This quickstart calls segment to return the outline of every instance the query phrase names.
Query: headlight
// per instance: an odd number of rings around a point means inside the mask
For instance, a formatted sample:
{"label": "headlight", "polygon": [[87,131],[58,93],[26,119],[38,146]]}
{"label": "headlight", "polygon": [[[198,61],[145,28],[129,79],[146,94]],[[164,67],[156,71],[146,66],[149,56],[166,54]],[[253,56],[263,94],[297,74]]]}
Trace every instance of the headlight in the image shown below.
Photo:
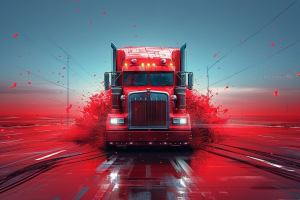
{"label": "headlight", "polygon": [[124,124],[124,118],[110,118],[110,124]]}
{"label": "headlight", "polygon": [[173,118],[173,124],[175,124],[186,125],[187,123],[187,118]]}

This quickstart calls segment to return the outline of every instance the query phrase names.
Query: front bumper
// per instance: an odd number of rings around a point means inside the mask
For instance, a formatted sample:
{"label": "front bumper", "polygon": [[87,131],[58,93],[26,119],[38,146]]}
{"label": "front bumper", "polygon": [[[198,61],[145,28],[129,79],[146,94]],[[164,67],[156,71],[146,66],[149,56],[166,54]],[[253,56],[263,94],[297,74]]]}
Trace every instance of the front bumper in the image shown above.
{"label": "front bumper", "polygon": [[109,146],[110,145],[189,145],[192,139],[191,131],[106,131],[106,140]]}

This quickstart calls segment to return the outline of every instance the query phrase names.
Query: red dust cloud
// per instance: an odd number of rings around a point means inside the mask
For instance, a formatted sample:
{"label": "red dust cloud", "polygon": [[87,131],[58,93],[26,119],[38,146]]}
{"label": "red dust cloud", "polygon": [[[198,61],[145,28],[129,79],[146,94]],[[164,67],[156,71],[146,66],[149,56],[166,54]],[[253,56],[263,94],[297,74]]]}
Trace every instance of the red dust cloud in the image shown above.
{"label": "red dust cloud", "polygon": [[[70,131],[65,135],[65,139],[68,141],[74,142],[81,145],[89,144],[95,147],[102,149],[106,148],[105,138],[106,120],[109,113],[111,113],[111,90],[107,91],[103,91],[90,97],[86,105],[81,112],[83,117],[75,118],[76,123],[72,127]],[[211,102],[211,98],[200,94],[196,89],[189,91],[187,89],[186,98],[186,108],[191,118],[193,141],[191,145],[194,148],[198,148],[203,143],[215,142],[218,137],[219,139],[220,132],[218,128],[225,123],[229,119],[222,116],[229,110],[227,109],[222,110],[220,106],[214,106]],[[211,128],[203,128],[198,127],[199,124],[204,125],[211,125]]]}

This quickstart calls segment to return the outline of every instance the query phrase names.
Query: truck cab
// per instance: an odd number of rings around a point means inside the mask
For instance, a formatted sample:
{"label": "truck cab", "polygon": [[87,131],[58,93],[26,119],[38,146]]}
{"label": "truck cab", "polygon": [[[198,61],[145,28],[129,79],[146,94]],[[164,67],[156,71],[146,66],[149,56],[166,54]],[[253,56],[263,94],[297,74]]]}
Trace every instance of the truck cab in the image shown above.
{"label": "truck cab", "polygon": [[[106,90],[111,90],[112,112],[108,115],[106,125],[106,141],[108,145],[125,146],[131,145],[146,146],[179,146],[190,145],[192,138],[190,117],[186,110],[186,90],[193,88],[193,72],[185,72],[185,54],[186,42],[181,48],[161,47],[129,47],[117,48],[112,42],[111,46],[113,50],[113,71],[104,73],[104,82]],[[186,76],[188,76],[188,84],[186,84]]]}

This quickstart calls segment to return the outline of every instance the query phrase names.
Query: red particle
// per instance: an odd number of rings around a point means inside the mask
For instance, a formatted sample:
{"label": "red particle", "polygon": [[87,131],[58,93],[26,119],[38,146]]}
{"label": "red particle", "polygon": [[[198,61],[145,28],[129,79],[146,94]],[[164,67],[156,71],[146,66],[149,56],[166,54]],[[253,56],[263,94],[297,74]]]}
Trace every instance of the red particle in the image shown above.
{"label": "red particle", "polygon": [[241,43],[241,40],[240,41]]}
{"label": "red particle", "polygon": [[298,76],[300,76],[300,72],[299,71]]}
{"label": "red particle", "polygon": [[283,73],[282,76],[284,76]]}
{"label": "red particle", "polygon": [[79,2],[79,0],[76,1]]}
{"label": "red particle", "polygon": [[17,85],[16,81],[13,86],[9,87],[12,88],[13,88],[17,86]]}
{"label": "red particle", "polygon": [[274,43],[271,43],[271,46],[274,46]]}
{"label": "red particle", "polygon": [[62,77],[64,77],[63,75]]}
{"label": "red particle", "polygon": [[90,24],[92,24],[92,21],[90,21]]}
{"label": "red particle", "polygon": [[136,35],[135,37],[137,37]]}
{"label": "red particle", "polygon": [[28,76],[30,73],[30,71],[28,71]]}
{"label": "red particle", "polygon": [[105,15],[105,11],[103,11],[103,15]]}
{"label": "red particle", "polygon": [[246,5],[249,6],[249,4]]}
{"label": "red particle", "polygon": [[3,133],[5,129],[1,129],[1,130]]}
{"label": "red particle", "polygon": [[223,113],[224,115],[227,111],[228,113],[228,109],[224,109]]}
{"label": "red particle", "polygon": [[17,37],[18,35],[19,34],[14,34],[13,37]]}
{"label": "red particle", "polygon": [[94,76],[96,76],[95,74]]}
{"label": "red particle", "polygon": [[19,74],[22,75],[22,73]]}
{"label": "red particle", "polygon": [[8,140],[10,137],[11,136],[7,136]]}
{"label": "red particle", "polygon": [[219,54],[214,54],[214,57],[217,55]]}
{"label": "red particle", "polygon": [[19,57],[21,57],[20,55]]}
{"label": "red particle", "polygon": [[215,94],[218,95],[218,93]]}
{"label": "red particle", "polygon": [[61,57],[60,54],[59,57]]}
{"label": "red particle", "polygon": [[270,154],[273,155],[272,151]]}
{"label": "red particle", "polygon": [[276,91],[275,90],[274,95],[277,96],[278,91]]}
{"label": "red particle", "polygon": [[59,83],[59,82],[60,81],[56,82]]}
{"label": "red particle", "polygon": [[220,69],[219,67],[218,69]]}
{"label": "red particle", "polygon": [[76,9],[76,11],[79,11],[79,9]]}
{"label": "red particle", "polygon": [[31,83],[32,82],[28,82],[29,86]]}
{"label": "red particle", "polygon": [[62,68],[65,69],[66,69],[66,67]]}
{"label": "red particle", "polygon": [[71,109],[72,105],[71,103],[69,106],[69,107],[66,108],[66,110],[69,114],[69,109]]}
{"label": "red particle", "polygon": [[59,24],[58,22],[57,24]]}
{"label": "red particle", "polygon": [[60,72],[59,75],[61,74]]}
{"label": "red particle", "polygon": [[135,27],[136,27],[136,25],[132,26]]}
{"label": "red particle", "polygon": [[229,86],[226,86],[226,88],[229,88]]}

